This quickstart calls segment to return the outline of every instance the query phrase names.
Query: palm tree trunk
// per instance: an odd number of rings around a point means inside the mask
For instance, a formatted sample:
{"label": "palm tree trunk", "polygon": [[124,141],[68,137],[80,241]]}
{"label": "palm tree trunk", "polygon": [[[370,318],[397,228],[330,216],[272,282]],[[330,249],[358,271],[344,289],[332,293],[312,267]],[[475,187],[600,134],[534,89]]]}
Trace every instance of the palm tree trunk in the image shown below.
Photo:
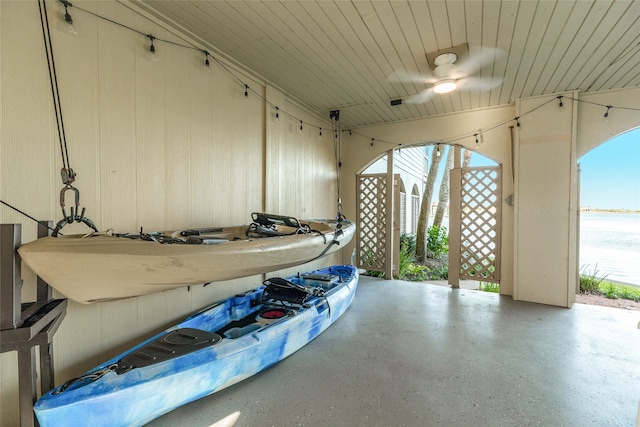
{"label": "palm tree trunk", "polygon": [[450,171],[453,167],[454,159],[454,147],[450,146],[448,150],[446,165],[439,191],[439,199],[433,225],[438,227],[442,226],[442,222],[450,196]]}
{"label": "palm tree trunk", "polygon": [[471,150],[465,149],[464,154],[464,158],[462,167],[464,168],[469,167],[472,155],[473,152]]}
{"label": "palm tree trunk", "polygon": [[418,221],[416,240],[416,256],[419,262],[423,262],[426,258],[428,219],[433,191],[441,160],[443,156],[437,156],[440,150],[439,145],[433,147],[431,157],[432,161],[428,173],[426,187],[422,199]]}

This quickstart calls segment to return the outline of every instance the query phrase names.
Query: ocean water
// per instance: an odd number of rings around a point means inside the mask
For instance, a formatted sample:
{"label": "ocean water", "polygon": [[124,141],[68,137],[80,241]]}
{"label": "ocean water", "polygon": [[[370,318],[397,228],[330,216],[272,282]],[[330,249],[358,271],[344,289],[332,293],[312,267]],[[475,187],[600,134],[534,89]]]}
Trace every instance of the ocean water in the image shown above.
{"label": "ocean water", "polygon": [[606,275],[609,280],[640,286],[640,214],[632,213],[616,213],[580,212],[580,259],[579,264],[583,272],[592,273],[596,268],[598,277]]}
{"label": "ocean water", "polygon": [[[607,280],[640,286],[640,214],[585,212],[580,213],[580,256],[579,265],[583,272],[590,274],[596,269],[599,277],[607,275]],[[443,225],[448,227],[448,216],[443,219]],[[430,215],[430,223],[434,219]]]}

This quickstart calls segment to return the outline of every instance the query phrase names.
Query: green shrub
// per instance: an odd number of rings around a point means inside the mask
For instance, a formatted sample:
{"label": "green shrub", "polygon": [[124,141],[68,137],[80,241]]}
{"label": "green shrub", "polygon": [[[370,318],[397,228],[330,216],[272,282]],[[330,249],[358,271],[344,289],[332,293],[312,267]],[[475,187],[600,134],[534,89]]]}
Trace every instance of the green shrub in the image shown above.
{"label": "green shrub", "polygon": [[384,278],[385,276],[385,272],[381,271],[371,270],[366,270],[366,271],[365,275],[373,277]]}
{"label": "green shrub", "polygon": [[427,279],[427,271],[426,267],[415,263],[415,236],[403,234],[401,237],[399,259],[398,273],[395,277],[396,279],[412,281],[422,281]]}
{"label": "green shrub", "polygon": [[443,226],[437,226],[433,225],[428,228],[427,232],[426,253],[427,258],[438,259],[448,253],[448,237],[447,228]]}
{"label": "green shrub", "polygon": [[444,266],[442,267],[437,267],[427,268],[426,266],[428,272],[427,275],[427,279],[430,280],[447,280],[448,278],[448,266]]}
{"label": "green shrub", "polygon": [[398,275],[394,278],[404,280],[404,278],[408,273],[408,272],[411,267],[413,260],[413,258],[409,252],[409,249],[401,243],[399,256]]}
{"label": "green shrub", "polygon": [[416,235],[412,234],[402,233],[400,239],[400,245],[401,251],[404,247],[405,248],[407,249],[408,253],[415,257],[416,249]]}
{"label": "green shrub", "polygon": [[[416,281],[423,281],[427,279],[427,267],[415,263],[415,236],[403,234],[400,240],[400,247],[398,271],[394,278],[399,280]],[[369,250],[366,257],[363,257],[363,263],[368,266],[374,265],[378,258]],[[371,270],[367,270],[365,275],[375,277],[385,278],[385,272]]]}
{"label": "green shrub", "polygon": [[580,270],[580,290],[585,293],[596,293],[600,292],[600,286],[605,279],[609,274],[599,277],[599,273],[596,264],[592,272],[589,272],[587,269],[588,265],[583,265]]}
{"label": "green shrub", "polygon": [[414,281],[424,281],[428,279],[427,273],[427,269],[424,265],[416,264],[411,263],[405,271],[402,277],[400,277],[401,280]]}
{"label": "green shrub", "polygon": [[[400,247],[398,271],[394,278],[399,280],[414,281],[437,280],[444,280],[448,279],[448,267],[427,267],[416,262],[416,236],[414,235],[403,233],[400,238]],[[429,230],[428,250],[431,258],[439,259],[448,252],[448,240],[446,227],[435,227],[431,226]],[[374,265],[377,259],[376,255],[372,251],[368,251],[366,256],[362,260],[365,265],[370,266]],[[366,275],[383,278],[385,277],[385,273],[379,271],[367,270]]]}

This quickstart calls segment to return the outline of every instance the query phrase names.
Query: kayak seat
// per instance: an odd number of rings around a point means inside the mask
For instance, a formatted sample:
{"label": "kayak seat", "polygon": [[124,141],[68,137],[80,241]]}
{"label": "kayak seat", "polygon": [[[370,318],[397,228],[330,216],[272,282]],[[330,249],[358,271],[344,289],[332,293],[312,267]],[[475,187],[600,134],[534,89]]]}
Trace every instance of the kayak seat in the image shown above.
{"label": "kayak seat", "polygon": [[270,214],[257,212],[253,212],[251,215],[253,222],[264,226],[279,225],[283,225],[288,227],[297,228],[301,228],[302,226],[299,220],[293,217],[287,216]]}
{"label": "kayak seat", "polygon": [[169,332],[157,338],[125,356],[117,362],[116,374],[120,375],[134,369],[152,365],[194,352],[200,349],[216,344],[221,341],[222,337],[217,334],[198,329],[190,328],[181,328]]}
{"label": "kayak seat", "polygon": [[252,223],[247,230],[246,235],[251,238],[273,237],[282,236],[287,236],[297,234],[298,230],[297,228],[290,227],[286,226],[274,225],[267,226],[255,223]]}
{"label": "kayak seat", "polygon": [[307,299],[310,293],[305,287],[282,278],[274,277],[264,281],[263,284],[266,286],[260,299],[260,301],[264,303],[271,300],[290,303],[298,305],[302,305]]}
{"label": "kayak seat", "polygon": [[254,212],[252,214],[252,222],[246,232],[247,236],[255,238],[266,237],[284,236],[298,234],[307,234],[312,231],[308,224],[302,223],[297,219],[293,217]]}

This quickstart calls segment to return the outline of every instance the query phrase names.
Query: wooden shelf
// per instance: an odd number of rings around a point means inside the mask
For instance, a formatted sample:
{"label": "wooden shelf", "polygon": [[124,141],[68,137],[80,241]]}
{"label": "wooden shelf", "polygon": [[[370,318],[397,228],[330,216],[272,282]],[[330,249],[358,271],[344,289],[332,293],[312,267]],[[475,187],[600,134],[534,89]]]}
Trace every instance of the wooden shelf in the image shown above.
{"label": "wooden shelf", "polygon": [[[53,356],[51,343],[54,335],[66,315],[67,299],[51,299],[52,292],[50,287],[38,277],[37,284],[37,302],[21,303],[22,295],[21,263],[16,251],[21,243],[21,224],[1,224],[0,229],[0,353],[18,351],[19,400],[20,412],[20,426],[29,427],[37,425],[33,410],[33,405],[37,399],[36,368],[35,348],[39,346],[40,372],[40,389],[43,394],[54,387]],[[38,233],[39,238],[47,235],[50,225],[41,221]]]}

